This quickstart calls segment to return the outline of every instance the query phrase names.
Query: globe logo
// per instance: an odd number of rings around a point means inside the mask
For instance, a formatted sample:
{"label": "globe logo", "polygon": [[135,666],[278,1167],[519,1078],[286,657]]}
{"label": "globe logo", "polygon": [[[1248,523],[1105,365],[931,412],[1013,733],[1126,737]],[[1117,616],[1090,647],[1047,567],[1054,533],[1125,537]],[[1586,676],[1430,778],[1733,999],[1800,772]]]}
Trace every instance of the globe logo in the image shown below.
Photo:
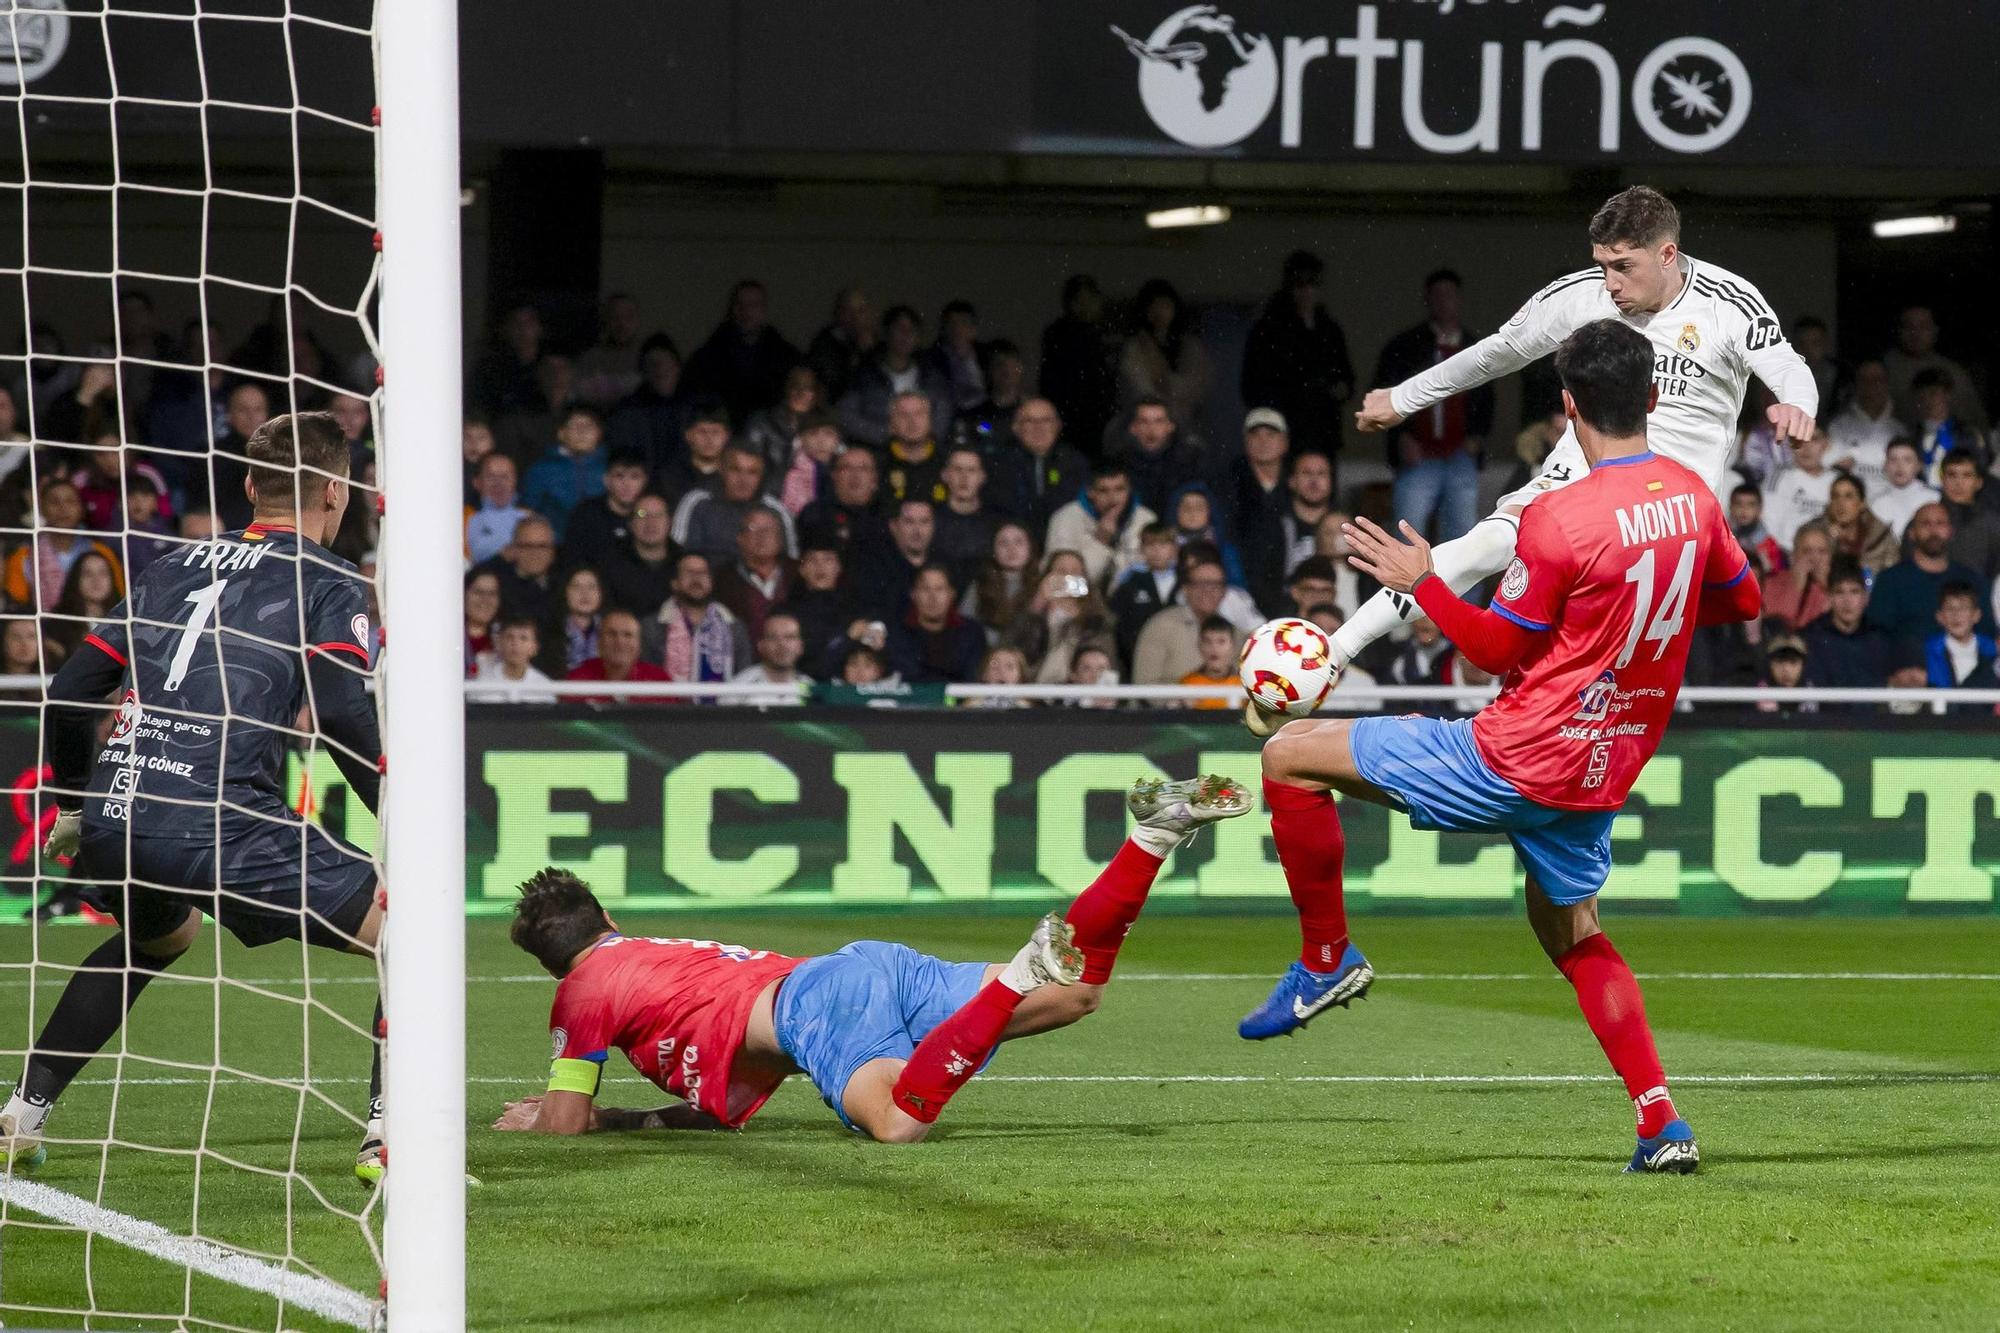
{"label": "globe logo", "polygon": [[1270,37],[1238,32],[1236,20],[1211,5],[1193,5],[1168,16],[1143,42],[1113,24],[1111,30],[1139,61],[1139,94],[1150,117],[1163,132],[1188,147],[1213,148],[1237,144],[1262,126],[1274,106],[1279,88],[1279,66]]}

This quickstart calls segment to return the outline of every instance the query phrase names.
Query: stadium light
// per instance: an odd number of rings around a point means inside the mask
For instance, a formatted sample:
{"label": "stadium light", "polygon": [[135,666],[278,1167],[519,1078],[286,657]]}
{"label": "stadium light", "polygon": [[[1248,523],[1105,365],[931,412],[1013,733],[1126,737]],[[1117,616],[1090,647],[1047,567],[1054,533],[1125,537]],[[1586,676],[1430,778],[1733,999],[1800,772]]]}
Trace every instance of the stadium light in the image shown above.
{"label": "stadium light", "polygon": [[1950,214],[1906,216],[1878,219],[1871,224],[1875,238],[1888,239],[1954,233],[1958,226],[1958,217]]}
{"label": "stadium light", "polygon": [[1215,225],[1228,222],[1232,215],[1231,208],[1221,205],[1195,205],[1150,211],[1145,215],[1148,228],[1161,229]]}

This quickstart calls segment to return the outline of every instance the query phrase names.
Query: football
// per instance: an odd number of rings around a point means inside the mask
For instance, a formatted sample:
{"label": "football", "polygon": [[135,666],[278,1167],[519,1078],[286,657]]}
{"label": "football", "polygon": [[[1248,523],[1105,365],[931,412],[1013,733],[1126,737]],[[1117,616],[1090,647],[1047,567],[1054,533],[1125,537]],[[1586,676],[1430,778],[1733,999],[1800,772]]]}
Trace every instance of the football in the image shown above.
{"label": "football", "polygon": [[1239,659],[1239,677],[1248,696],[1266,711],[1301,718],[1315,712],[1332,687],[1336,675],[1329,639],[1319,627],[1302,618],[1286,617],[1267,622],[1248,635]]}

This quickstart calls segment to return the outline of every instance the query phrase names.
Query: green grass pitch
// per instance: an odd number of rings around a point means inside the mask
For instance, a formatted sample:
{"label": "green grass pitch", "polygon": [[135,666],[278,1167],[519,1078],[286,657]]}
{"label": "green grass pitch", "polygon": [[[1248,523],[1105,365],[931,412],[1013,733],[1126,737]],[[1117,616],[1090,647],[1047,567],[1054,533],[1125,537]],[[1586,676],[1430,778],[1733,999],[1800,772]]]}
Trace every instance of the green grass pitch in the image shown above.
{"label": "green grass pitch", "polygon": [[[2000,1328],[2000,1142],[1992,1130],[2000,1057],[2000,920],[1610,920],[1610,931],[1641,976],[1665,1060],[1706,1155],[1695,1178],[1623,1177],[1632,1116],[1564,986],[1518,919],[1357,919],[1357,935],[1381,971],[1374,998],[1292,1040],[1248,1045],[1233,1027],[1293,952],[1286,918],[1159,915],[1136,928],[1101,1012],[1079,1027],[1012,1045],[950,1107],[930,1143],[895,1149],[854,1140],[796,1079],[741,1134],[653,1134],[554,1141],[486,1131],[504,1096],[540,1086],[550,990],[492,920],[471,923],[470,1058],[470,1304],[475,1328],[501,1330],[1088,1328],[1342,1326],[1347,1328],[1672,1329]],[[355,1223],[329,1215],[306,1186],[353,1210],[352,1128],[286,1089],[230,1081],[213,1089],[194,1071],[131,1063],[114,1112],[122,1141],[215,1153],[300,1180],[203,1159],[194,1216],[195,1157],[113,1148],[102,1204],[176,1231],[282,1251],[289,1202],[295,1251],[342,1284],[372,1292],[375,1271]],[[366,1056],[359,1036],[282,1000],[297,957],[223,950],[226,975],[270,981],[267,995],[192,981],[156,985],[130,1029],[132,1051],[295,1078],[305,1046],[328,1094],[358,1105]],[[157,1313],[269,1329],[279,1326],[274,1302],[77,1233],[34,1228],[16,1211],[0,1227],[0,1298],[7,1326],[78,1325],[17,1307],[156,1312],[148,1320],[93,1316],[90,1328],[171,1328]],[[625,923],[635,931],[705,935],[802,954],[865,936],[898,938],[945,956],[1000,958],[1016,946],[1032,913],[1019,915],[648,918]],[[54,1132],[100,1135],[112,1116],[111,1068],[96,1064],[63,1104]],[[359,963],[315,962],[331,1005],[363,1025],[373,995]],[[39,1181],[97,1199],[100,1152],[59,1144]],[[16,1047],[28,1023],[25,972],[0,970],[0,1034]],[[100,937],[82,927],[44,932],[44,957],[73,962]],[[633,1106],[660,1100],[620,1065],[604,1100]],[[27,931],[0,931],[0,962],[27,957]],[[190,975],[215,968],[212,940],[181,965]],[[1712,973],[1810,973],[1808,978],[1719,979]],[[47,972],[36,997],[45,1009],[61,976]],[[331,1326],[291,1310],[285,1328]]]}

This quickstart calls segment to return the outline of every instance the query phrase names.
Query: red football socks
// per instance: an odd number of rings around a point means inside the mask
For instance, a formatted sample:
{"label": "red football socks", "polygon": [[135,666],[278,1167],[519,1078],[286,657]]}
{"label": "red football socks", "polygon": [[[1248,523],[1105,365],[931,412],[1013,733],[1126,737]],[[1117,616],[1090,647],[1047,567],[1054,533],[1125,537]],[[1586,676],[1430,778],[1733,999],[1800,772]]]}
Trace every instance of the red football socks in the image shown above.
{"label": "red football socks", "polygon": [[1557,967],[1576,990],[1579,1005],[1591,1029],[1634,1102],[1640,1136],[1652,1137],[1677,1115],[1666,1088],[1666,1079],[1645,1014],[1640,988],[1628,965],[1606,936],[1600,933],[1578,943],[1556,960]]}
{"label": "red football socks", "polygon": [[996,978],[928,1034],[915,1049],[892,1089],[893,1104],[926,1125],[935,1121],[951,1097],[973,1077],[998,1043],[1023,996]]}
{"label": "red football socks", "polygon": [[1292,899],[1300,917],[1302,944],[1300,960],[1309,970],[1335,972],[1348,942],[1342,883],[1345,843],[1344,834],[1332,795],[1266,780],[1262,783],[1265,800],[1270,809],[1273,835]]}
{"label": "red football socks", "polygon": [[1121,945],[1143,907],[1163,861],[1128,839],[1096,880],[1072,903],[1064,919],[1074,928],[1074,944],[1084,955],[1087,964],[1081,978],[1083,984],[1101,985],[1110,978]]}

